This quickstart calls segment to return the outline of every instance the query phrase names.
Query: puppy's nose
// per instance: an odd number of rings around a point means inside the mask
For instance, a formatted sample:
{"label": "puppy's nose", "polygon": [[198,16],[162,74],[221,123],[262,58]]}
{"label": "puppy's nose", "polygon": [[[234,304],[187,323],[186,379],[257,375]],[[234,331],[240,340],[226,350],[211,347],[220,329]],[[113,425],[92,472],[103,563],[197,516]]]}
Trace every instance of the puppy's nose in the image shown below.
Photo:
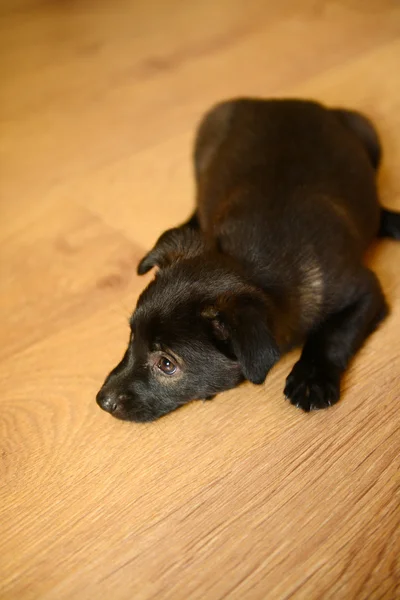
{"label": "puppy's nose", "polygon": [[110,413],[114,413],[118,406],[118,401],[120,398],[119,392],[112,391],[100,390],[96,396],[96,400],[99,406],[104,410]]}

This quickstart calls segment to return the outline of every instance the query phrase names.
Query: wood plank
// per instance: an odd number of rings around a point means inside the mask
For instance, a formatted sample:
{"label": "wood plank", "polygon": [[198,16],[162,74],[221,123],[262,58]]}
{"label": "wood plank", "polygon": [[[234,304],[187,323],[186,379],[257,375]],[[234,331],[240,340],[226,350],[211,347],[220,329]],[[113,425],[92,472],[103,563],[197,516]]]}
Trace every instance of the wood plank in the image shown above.
{"label": "wood plank", "polygon": [[4,0],[0,7],[0,140],[1,197],[0,246],[0,385],[0,598],[5,600],[158,599],[389,599],[400,598],[400,307],[399,244],[385,240],[372,249],[367,260],[379,275],[392,308],[390,316],[363,348],[343,382],[343,400],[330,410],[304,416],[283,398],[284,380],[299,353],[288,355],[273,370],[264,386],[244,385],[209,402],[195,402],[152,424],[121,423],[97,408],[94,397],[106,373],[121,357],[128,335],[127,317],[150,277],[135,276],[136,263],[162,230],[183,220],[191,211],[194,191],[190,155],[195,123],[212,102],[237,94],[311,96],[332,104],[360,108],[373,118],[383,139],[384,161],[379,183],[384,204],[400,210],[400,90],[398,77],[400,8],[389,0],[296,1],[226,0],[195,2],[140,0],[60,2],[52,0]]}
{"label": "wood plank", "polygon": [[[52,209],[41,211],[26,222],[26,226],[1,246],[2,261],[0,268],[0,310],[4,318],[2,324],[2,333],[6,342],[0,349],[0,357],[10,356],[60,329],[68,328],[71,323],[84,319],[112,299],[121,297],[134,279],[137,263],[142,253],[134,244],[106,225],[96,216],[78,206],[61,204]],[[141,284],[135,279],[133,288]]]}

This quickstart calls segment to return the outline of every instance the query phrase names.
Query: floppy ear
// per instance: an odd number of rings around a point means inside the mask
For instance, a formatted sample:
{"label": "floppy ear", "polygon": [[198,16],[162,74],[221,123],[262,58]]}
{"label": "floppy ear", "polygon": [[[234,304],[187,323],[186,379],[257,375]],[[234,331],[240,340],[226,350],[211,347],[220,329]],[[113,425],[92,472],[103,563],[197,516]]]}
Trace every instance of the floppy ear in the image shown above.
{"label": "floppy ear", "polygon": [[203,312],[203,316],[211,320],[214,334],[216,338],[229,344],[240,365],[245,378],[255,384],[262,384],[270,370],[280,357],[279,349],[268,324],[269,312],[267,302],[260,296],[252,293],[238,296],[220,298],[214,306],[206,308]]}
{"label": "floppy ear", "polygon": [[192,227],[192,220],[179,227],[167,230],[162,234],[151,251],[140,261],[137,271],[139,275],[145,274],[152,268],[156,266],[162,269],[179,260],[200,254],[204,247],[203,239],[199,230]]}

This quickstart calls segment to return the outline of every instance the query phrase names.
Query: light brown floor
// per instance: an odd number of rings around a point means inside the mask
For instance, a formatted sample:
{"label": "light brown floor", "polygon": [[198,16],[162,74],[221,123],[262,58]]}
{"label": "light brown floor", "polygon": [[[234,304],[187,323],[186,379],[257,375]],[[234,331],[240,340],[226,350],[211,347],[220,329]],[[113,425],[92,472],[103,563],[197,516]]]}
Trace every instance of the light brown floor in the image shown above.
{"label": "light brown floor", "polygon": [[380,130],[386,154],[379,182],[384,203],[400,210],[400,6],[388,0],[363,1],[169,0],[4,0],[0,5],[1,298],[0,393],[1,458],[0,595],[1,599],[276,599],[400,599],[400,243],[380,242],[370,261],[379,275],[392,307],[392,314],[359,355],[344,382],[342,403],[329,410],[306,416],[287,404],[281,391],[296,354],[288,357],[273,371],[264,387],[245,386],[205,404],[195,402],[154,424],[140,425],[118,422],[96,407],[94,396],[106,373],[120,357],[128,337],[127,317],[146,281],[134,274],[137,261],[162,230],[189,215],[194,197],[190,158],[194,127],[201,113],[215,101],[238,94],[312,96],[331,104],[360,108],[372,117]]}

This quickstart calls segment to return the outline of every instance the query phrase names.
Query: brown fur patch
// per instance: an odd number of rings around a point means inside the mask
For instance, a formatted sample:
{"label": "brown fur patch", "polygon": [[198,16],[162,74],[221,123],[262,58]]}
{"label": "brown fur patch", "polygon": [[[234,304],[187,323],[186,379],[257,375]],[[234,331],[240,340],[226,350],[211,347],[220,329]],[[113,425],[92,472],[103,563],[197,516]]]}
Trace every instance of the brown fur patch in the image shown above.
{"label": "brown fur patch", "polygon": [[313,257],[308,259],[301,267],[302,277],[302,282],[300,286],[300,302],[303,315],[306,321],[312,321],[322,306],[324,288],[323,275],[322,270],[316,258]]}

